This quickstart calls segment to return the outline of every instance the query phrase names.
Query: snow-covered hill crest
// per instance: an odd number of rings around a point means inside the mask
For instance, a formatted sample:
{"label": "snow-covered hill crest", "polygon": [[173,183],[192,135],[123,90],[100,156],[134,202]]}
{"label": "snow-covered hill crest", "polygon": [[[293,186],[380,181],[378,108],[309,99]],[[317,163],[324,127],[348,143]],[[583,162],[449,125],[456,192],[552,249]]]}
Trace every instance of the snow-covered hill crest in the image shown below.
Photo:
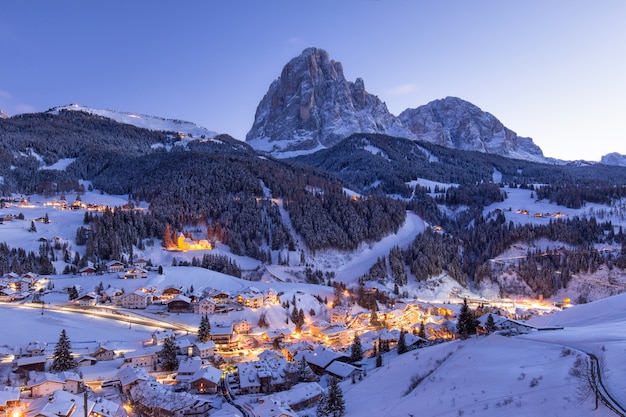
{"label": "snow-covered hill crest", "polygon": [[95,109],[75,104],[70,105],[55,107],[49,110],[48,113],[56,114],[62,110],[80,111],[99,116],[108,118],[120,123],[132,125],[137,127],[155,131],[176,132],[188,138],[199,139],[211,139],[218,135],[216,132],[207,129],[191,122],[174,119],[169,119],[160,117],[114,110],[109,110]]}
{"label": "snow-covered hill crest", "polygon": [[398,117],[407,128],[419,139],[451,148],[497,154],[502,156],[539,162],[547,162],[541,150],[530,138],[520,137],[514,132],[507,128],[493,115],[466,101],[455,97],[447,97],[416,108],[403,111]]}
{"label": "snow-covered hill crest", "polygon": [[394,136],[411,137],[411,133],[388,111],[386,104],[377,97],[366,92],[362,78],[350,83],[345,79],[341,63],[330,59],[329,54],[322,49],[308,48],[303,51],[301,55],[291,60],[283,69],[280,77],[273,82],[258,106],[253,125],[245,140],[256,149],[273,153],[282,157],[291,156],[298,151],[308,153],[331,146],[353,133],[384,133]]}

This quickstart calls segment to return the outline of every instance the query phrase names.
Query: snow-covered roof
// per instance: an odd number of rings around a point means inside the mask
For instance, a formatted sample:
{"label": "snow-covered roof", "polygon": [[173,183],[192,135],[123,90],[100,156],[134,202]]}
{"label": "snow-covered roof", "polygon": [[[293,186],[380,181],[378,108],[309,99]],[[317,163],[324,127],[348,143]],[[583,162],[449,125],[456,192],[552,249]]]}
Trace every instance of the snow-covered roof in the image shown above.
{"label": "snow-covered roof", "polygon": [[218,369],[211,366],[197,370],[194,374],[191,380],[192,382],[200,379],[204,379],[218,385],[222,376],[222,371]]}
{"label": "snow-covered roof", "polygon": [[346,363],[334,361],[324,369],[330,373],[341,378],[346,378],[359,369],[354,366]]}
{"label": "snow-covered roof", "polygon": [[117,376],[121,382],[122,386],[125,386],[133,383],[137,381],[142,380],[146,381],[152,379],[145,370],[141,368],[131,367],[125,367],[118,371]]}
{"label": "snow-covered roof", "polygon": [[20,398],[20,387],[13,387],[5,386],[0,389],[0,407],[6,407],[7,402],[12,401],[18,401]]}

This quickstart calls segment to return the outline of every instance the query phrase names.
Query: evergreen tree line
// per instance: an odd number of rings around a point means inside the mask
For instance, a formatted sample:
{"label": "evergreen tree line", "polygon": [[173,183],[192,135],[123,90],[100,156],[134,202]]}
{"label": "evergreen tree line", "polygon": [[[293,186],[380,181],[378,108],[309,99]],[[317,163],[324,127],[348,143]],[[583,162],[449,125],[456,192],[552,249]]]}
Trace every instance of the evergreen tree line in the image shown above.
{"label": "evergreen tree line", "polygon": [[179,261],[175,259],[173,261],[173,266],[189,266],[200,267],[225,274],[241,278],[242,274],[242,271],[240,267],[236,262],[226,255],[222,255],[204,254],[202,258],[197,257],[193,257],[191,262]]}
{"label": "evergreen tree line", "polygon": [[27,251],[22,248],[10,248],[6,242],[0,243],[0,274],[5,274],[11,272],[18,274],[24,274],[30,272],[42,275],[52,275],[57,273],[51,261],[56,260],[54,249],[47,241],[41,243],[38,255],[32,251]]}

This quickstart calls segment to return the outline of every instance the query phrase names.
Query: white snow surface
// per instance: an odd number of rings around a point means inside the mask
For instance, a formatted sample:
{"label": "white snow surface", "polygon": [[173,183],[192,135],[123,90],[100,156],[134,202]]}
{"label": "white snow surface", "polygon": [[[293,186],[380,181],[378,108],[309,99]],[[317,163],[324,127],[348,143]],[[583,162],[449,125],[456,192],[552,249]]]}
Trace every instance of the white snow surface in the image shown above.
{"label": "white snow surface", "polygon": [[138,127],[156,131],[180,132],[186,135],[192,135],[193,138],[198,139],[203,135],[208,139],[213,138],[218,134],[194,123],[175,119],[168,119],[155,116],[111,110],[94,109],[76,104],[71,104],[66,106],[56,107],[49,112],[53,113],[57,113],[61,110],[68,110],[81,111],[115,120],[120,123],[129,124]]}

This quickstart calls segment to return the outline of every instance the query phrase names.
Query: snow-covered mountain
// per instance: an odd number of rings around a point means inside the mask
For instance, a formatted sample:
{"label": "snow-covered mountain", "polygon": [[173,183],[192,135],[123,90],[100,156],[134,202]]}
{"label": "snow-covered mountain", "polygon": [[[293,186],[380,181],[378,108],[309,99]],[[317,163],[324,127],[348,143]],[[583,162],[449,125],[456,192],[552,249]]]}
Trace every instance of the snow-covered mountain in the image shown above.
{"label": "snow-covered mountain", "polygon": [[4,110],[0,109],[0,119],[4,119],[9,118],[9,116]]}
{"label": "snow-covered mountain", "polygon": [[148,115],[111,110],[94,109],[76,104],[70,104],[70,105],[55,107],[49,110],[48,113],[56,114],[62,110],[80,111],[111,119],[120,123],[132,125],[137,127],[156,131],[175,132],[194,139],[211,139],[218,135],[216,132],[207,129],[191,122],[174,119],[169,119]]}
{"label": "snow-covered mountain", "polygon": [[363,79],[358,78],[355,82],[349,82],[344,78],[342,63],[330,59],[329,54],[322,49],[308,48],[303,51],[301,55],[291,60],[283,69],[280,77],[271,84],[268,91],[258,105],[253,125],[245,140],[256,149],[273,153],[282,157],[291,156],[294,152],[307,153],[331,146],[353,133],[383,133],[394,136],[411,137],[411,133],[388,111],[385,103],[365,90]]}
{"label": "snow-covered mountain", "polygon": [[626,155],[624,155],[614,152],[615,153],[610,153],[606,155],[602,156],[600,163],[607,165],[626,166]]}
{"label": "snow-covered mountain", "polygon": [[473,104],[456,97],[447,97],[416,108],[403,111],[398,117],[402,122],[417,138],[451,148],[497,154],[506,157],[541,162],[547,162],[541,150],[530,138],[520,137],[514,132],[507,128],[495,117],[491,114],[483,111]]}

